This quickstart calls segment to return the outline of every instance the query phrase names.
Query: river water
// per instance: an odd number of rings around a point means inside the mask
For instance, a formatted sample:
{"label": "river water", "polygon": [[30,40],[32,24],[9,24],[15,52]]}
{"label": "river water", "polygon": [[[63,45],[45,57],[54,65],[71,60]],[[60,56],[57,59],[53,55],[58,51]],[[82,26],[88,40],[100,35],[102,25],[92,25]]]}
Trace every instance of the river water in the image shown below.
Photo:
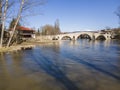
{"label": "river water", "polygon": [[120,90],[120,41],[115,40],[107,41],[96,41],[81,40],[77,41],[63,41],[47,45],[42,45],[34,47],[36,48],[24,50],[16,52],[6,53],[1,53],[0,56],[0,90]]}

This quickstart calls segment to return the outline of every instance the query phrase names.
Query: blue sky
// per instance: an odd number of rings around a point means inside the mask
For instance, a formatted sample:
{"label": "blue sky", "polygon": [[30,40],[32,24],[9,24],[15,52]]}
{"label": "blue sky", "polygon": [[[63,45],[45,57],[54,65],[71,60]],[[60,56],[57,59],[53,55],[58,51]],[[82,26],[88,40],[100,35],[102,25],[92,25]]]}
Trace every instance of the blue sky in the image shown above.
{"label": "blue sky", "polygon": [[37,9],[40,10],[43,14],[43,15],[31,17],[29,17],[29,20],[27,20],[29,23],[28,27],[33,27],[38,28],[46,24],[49,24],[54,25],[54,22],[57,20],[55,19],[59,19],[60,27],[62,32],[68,32],[86,30],[98,30],[103,29],[107,27],[111,27],[112,28],[117,27],[119,26],[118,22],[118,18],[114,13],[120,5],[120,0],[47,0],[47,3],[43,6]]}

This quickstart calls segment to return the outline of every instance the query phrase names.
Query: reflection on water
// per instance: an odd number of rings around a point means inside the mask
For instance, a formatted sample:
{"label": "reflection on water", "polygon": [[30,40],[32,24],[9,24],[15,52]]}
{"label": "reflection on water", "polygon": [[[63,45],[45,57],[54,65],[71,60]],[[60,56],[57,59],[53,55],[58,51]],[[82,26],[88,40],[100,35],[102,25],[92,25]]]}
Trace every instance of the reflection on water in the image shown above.
{"label": "reflection on water", "polygon": [[120,86],[120,41],[92,41],[82,40],[80,41],[62,41],[58,43],[54,43],[49,45],[38,46],[32,49],[29,49],[17,52],[7,53],[1,53],[0,56],[0,90],[119,90]]}

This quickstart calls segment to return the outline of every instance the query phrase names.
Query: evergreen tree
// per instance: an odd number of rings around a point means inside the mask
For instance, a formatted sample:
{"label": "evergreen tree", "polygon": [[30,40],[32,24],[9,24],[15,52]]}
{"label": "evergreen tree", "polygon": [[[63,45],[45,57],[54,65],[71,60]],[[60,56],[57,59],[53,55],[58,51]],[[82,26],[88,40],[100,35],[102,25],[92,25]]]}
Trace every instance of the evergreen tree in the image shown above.
{"label": "evergreen tree", "polygon": [[[12,29],[14,27],[16,20],[17,19],[13,18],[9,26],[9,29]],[[16,27],[20,26],[22,25],[18,22],[17,26]]]}

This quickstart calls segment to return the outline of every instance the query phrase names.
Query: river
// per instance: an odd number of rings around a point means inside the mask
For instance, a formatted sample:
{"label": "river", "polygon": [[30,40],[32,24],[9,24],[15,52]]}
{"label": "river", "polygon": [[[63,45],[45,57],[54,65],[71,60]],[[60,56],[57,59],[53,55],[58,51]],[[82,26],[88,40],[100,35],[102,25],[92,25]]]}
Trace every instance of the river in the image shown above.
{"label": "river", "polygon": [[97,41],[81,40],[77,40],[79,41],[63,41],[47,45],[41,45],[37,46],[34,48],[15,52],[7,53],[1,53],[0,56],[0,90],[120,90],[120,41],[115,40]]}

